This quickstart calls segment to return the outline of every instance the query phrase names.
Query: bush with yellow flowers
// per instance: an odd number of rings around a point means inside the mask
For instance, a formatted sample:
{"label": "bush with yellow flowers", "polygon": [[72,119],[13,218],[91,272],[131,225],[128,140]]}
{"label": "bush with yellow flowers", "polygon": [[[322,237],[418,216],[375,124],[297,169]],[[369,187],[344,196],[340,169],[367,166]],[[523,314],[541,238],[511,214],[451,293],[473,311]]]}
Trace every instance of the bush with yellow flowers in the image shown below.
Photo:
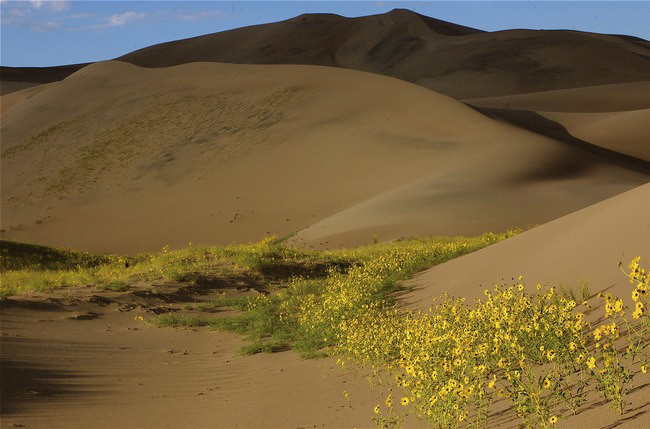
{"label": "bush with yellow flowers", "polygon": [[[592,324],[587,322],[590,304],[586,302],[578,304],[572,297],[558,293],[555,288],[537,285],[537,290],[529,294],[521,281],[513,285],[501,285],[485,291],[485,298],[468,305],[464,299],[445,295],[425,313],[384,307],[371,300],[362,298],[370,293],[370,283],[381,281],[382,266],[390,270],[400,265],[401,255],[395,255],[363,269],[349,279],[355,282],[335,289],[339,298],[329,297],[325,305],[332,308],[317,308],[313,302],[306,303],[303,321],[331,338],[332,351],[365,365],[380,366],[395,372],[395,384],[410,393],[400,402],[438,427],[486,426],[491,405],[498,399],[508,399],[525,426],[548,428],[553,427],[564,410],[575,412],[586,400],[586,387],[592,382],[617,411],[623,412],[625,394],[629,391],[637,367],[647,372],[649,320],[646,312],[648,276],[638,265],[638,257],[630,265],[630,279],[637,286],[631,294],[636,306],[631,313],[620,299],[607,295],[603,298],[605,315]],[[383,407],[375,406],[376,422],[383,428],[388,421],[396,421],[394,406],[391,399]],[[333,326],[328,331],[317,327],[329,323]]]}

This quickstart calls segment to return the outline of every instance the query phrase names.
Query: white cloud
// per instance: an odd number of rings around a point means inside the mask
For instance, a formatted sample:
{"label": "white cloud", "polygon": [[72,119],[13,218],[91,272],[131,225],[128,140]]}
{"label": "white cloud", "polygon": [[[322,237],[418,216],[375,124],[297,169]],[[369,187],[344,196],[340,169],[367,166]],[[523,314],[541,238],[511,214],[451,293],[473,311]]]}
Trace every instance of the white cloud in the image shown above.
{"label": "white cloud", "polygon": [[25,15],[25,12],[19,9],[15,9],[13,8],[8,11],[8,12],[10,16],[17,17],[21,17]]}
{"label": "white cloud", "polygon": [[17,16],[7,16],[3,14],[0,21],[2,25],[18,25],[22,24],[24,21],[23,17]]}
{"label": "white cloud", "polygon": [[107,21],[106,26],[111,27],[126,25],[127,24],[134,21],[143,19],[148,15],[145,13],[139,13],[130,11],[119,14],[115,14],[107,17]]}
{"label": "white cloud", "polygon": [[66,3],[68,2],[36,1],[11,1],[3,0],[2,3],[3,8],[0,21],[2,25],[18,26],[28,28],[34,31],[42,32],[55,30],[61,27],[57,17],[53,19],[48,19],[44,15],[41,20],[37,15],[42,15],[39,9],[48,13],[53,11],[57,13],[63,8],[58,4],[56,8],[52,8],[51,3]]}
{"label": "white cloud", "polygon": [[47,21],[45,22],[33,22],[27,23],[28,27],[35,31],[42,32],[51,31],[60,28],[60,24],[58,22],[52,21]]}
{"label": "white cloud", "polygon": [[53,12],[57,13],[67,9],[71,7],[71,1],[65,0],[28,0],[27,3],[30,6],[35,9],[47,9]]}
{"label": "white cloud", "polygon": [[115,14],[102,18],[103,22],[101,23],[83,27],[74,28],[71,30],[99,30],[121,26],[123,26],[131,23],[137,21],[147,18],[150,15],[146,13],[140,13],[132,11],[129,11],[118,14]]}
{"label": "white cloud", "polygon": [[209,11],[202,11],[197,13],[191,14],[186,14],[180,15],[180,18],[184,20],[196,21],[200,20],[218,18],[226,16],[220,11],[218,10],[213,10]]}
{"label": "white cloud", "polygon": [[61,17],[63,19],[83,19],[92,18],[96,16],[95,14],[91,13],[78,13],[74,14],[68,15]]}
{"label": "white cloud", "polygon": [[[50,0],[46,1],[42,0],[1,0],[2,10],[2,25],[8,25],[23,26],[38,31],[46,31],[55,29],[61,26],[55,21],[49,19],[51,14],[57,14],[69,8],[72,1],[62,0]],[[46,21],[40,21],[39,18],[46,19]],[[57,17],[51,17],[55,19],[60,19]]]}

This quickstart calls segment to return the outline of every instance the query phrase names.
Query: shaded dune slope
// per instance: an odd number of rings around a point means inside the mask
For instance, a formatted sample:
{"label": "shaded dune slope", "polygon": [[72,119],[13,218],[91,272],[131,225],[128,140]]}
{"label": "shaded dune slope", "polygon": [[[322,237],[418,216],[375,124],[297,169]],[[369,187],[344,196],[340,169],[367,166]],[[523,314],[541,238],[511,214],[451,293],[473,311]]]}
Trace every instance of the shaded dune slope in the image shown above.
{"label": "shaded dune slope", "polygon": [[608,160],[487,118],[461,103],[412,84],[373,74],[317,66],[262,66],[204,63],[157,69],[142,68],[119,62],[96,63],[30,97],[2,116],[2,226],[4,237],[93,251],[132,252],[157,249],[166,244],[211,243],[256,240],[267,234],[283,235],[304,228],[294,239],[297,243],[326,246],[367,243],[376,232],[383,240],[407,235],[470,234],[547,221],[647,182],[649,173],[633,171]]}
{"label": "shaded dune slope", "polygon": [[613,83],[645,81],[650,73],[650,51],[648,42],[613,36],[571,31],[512,30],[495,32],[484,32],[429,18],[407,10],[397,9],[384,14],[357,18],[318,14],[303,15],[286,21],[232,30],[153,46],[130,53],[117,59],[146,67],[161,67],[199,61],[262,64],[310,64],[342,67],[387,75],[418,84],[456,98],[473,98]]}
{"label": "shaded dune slope", "polygon": [[634,163],[633,157],[640,160],[641,164],[647,166],[650,161],[650,82],[634,82],[636,83],[604,85],[490,98],[464,100],[462,101],[489,116],[571,144],[581,146],[588,150],[605,152],[610,151],[622,154],[620,160]]}
{"label": "shaded dune slope", "polygon": [[89,64],[79,64],[45,67],[18,67],[0,66],[0,94],[4,95],[13,92],[30,87],[38,85],[62,80],[68,76]]}
{"label": "shaded dune slope", "polygon": [[517,110],[586,113],[598,113],[635,110],[650,108],[650,82],[647,78],[645,81],[605,85],[583,86],[567,89],[537,92],[533,93],[522,93],[508,96],[467,99],[461,100],[465,103],[473,106]]}
{"label": "shaded dune slope", "polygon": [[560,124],[572,135],[581,140],[589,142],[597,146],[645,161],[650,164],[650,109],[641,109],[628,111],[601,113],[575,113],[553,112],[540,112],[541,115]]}
{"label": "shaded dune slope", "polygon": [[[636,38],[571,31],[514,30],[487,32],[423,16],[408,10],[398,9],[383,14],[354,18],[348,18],[331,14],[306,14],[285,21],[242,28],[150,46],[127,54],[116,59],[147,67],[164,67],[196,62],[223,62],[245,64],[301,64],[333,66],[382,74],[412,82],[456,98],[490,97],[593,85],[645,81],[650,73],[650,46],[647,41]],[[39,69],[2,68],[2,81],[48,82],[65,77],[84,65],[73,65]]]}

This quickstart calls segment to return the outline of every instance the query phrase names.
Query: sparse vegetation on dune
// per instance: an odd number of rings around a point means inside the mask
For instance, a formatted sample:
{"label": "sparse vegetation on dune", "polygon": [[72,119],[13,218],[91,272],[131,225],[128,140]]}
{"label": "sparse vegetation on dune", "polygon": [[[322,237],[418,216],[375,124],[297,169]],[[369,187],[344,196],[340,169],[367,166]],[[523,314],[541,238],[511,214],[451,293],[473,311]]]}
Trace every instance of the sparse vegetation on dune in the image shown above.
{"label": "sparse vegetation on dune", "polygon": [[[378,427],[399,426],[407,413],[417,414],[435,427],[486,427],[494,416],[495,403],[508,404],[525,426],[551,428],[560,419],[578,413],[586,404],[588,391],[596,389],[613,408],[622,413],[636,376],[648,372],[650,319],[646,311],[650,278],[635,258],[628,266],[634,308],[628,308],[620,298],[600,293],[593,295],[584,283],[577,291],[549,286],[526,287],[522,278],[485,290],[485,297],[471,304],[459,297],[444,295],[425,312],[413,312],[399,305],[394,294],[404,288],[398,282],[423,269],[479,249],[518,233],[512,232],[469,237],[412,239],[367,246],[349,250],[309,251],[287,247],[272,237],[255,244],[220,247],[189,247],[132,257],[113,256],[97,257],[3,242],[3,248],[18,249],[17,253],[3,251],[3,295],[73,284],[93,284],[113,290],[124,290],[133,281],[163,278],[189,283],[207,274],[264,273],[281,270],[289,280],[274,293],[242,296],[223,296],[205,302],[186,304],[184,308],[201,314],[166,313],[146,320],[149,325],[164,327],[206,327],[240,333],[250,340],[241,352],[248,354],[294,349],[306,358],[334,354],[342,366],[360,365],[374,369],[370,379],[386,389],[386,400],[369,411]],[[214,316],[209,312],[223,306],[239,311]]]}
{"label": "sparse vegetation on dune", "polygon": [[31,244],[0,240],[0,272],[6,272],[12,270],[22,270],[29,269],[38,271],[55,270],[63,270],[84,267],[84,268],[95,267],[108,261],[107,257],[91,255],[86,253],[63,249],[59,249]]}
{"label": "sparse vegetation on dune", "polygon": [[[331,266],[326,276],[294,276],[286,286],[274,294],[254,296],[247,299],[245,311],[236,315],[206,320],[205,316],[190,318],[169,314],[149,321],[154,324],[166,326],[185,326],[208,325],[246,335],[251,343],[243,350],[248,353],[286,349],[292,348],[307,358],[322,355],[324,348],[336,345],[336,335],[339,321],[343,321],[368,308],[391,308],[395,303],[394,293],[400,289],[398,282],[417,271],[476,250],[506,238],[516,232],[501,234],[486,234],[477,237],[433,238],[422,238],[370,245],[349,250],[338,250],[308,253],[325,261],[339,262]],[[236,306],[243,307],[240,301]]]}
{"label": "sparse vegetation on dune", "polygon": [[94,256],[76,252],[3,241],[1,251],[2,283],[0,287],[0,295],[10,295],[26,292],[45,291],[64,286],[79,285],[91,285],[111,289],[124,289],[129,283],[162,279],[174,281],[192,282],[208,276],[247,274],[267,274],[275,270],[284,270],[289,275],[323,271],[327,265],[349,264],[346,254],[326,253],[300,250],[279,245],[277,238],[269,238],[260,242],[246,245],[216,246],[190,246],[172,251],[166,246],[158,253],[149,253],[132,256],[110,255]]}

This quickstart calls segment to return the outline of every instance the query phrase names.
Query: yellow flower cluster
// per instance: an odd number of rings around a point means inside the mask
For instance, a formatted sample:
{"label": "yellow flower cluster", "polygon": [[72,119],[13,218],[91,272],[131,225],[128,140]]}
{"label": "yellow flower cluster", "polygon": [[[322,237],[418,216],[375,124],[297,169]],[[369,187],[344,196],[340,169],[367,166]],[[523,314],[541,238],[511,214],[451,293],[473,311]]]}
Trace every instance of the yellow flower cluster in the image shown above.
{"label": "yellow flower cluster", "polygon": [[[384,255],[352,269],[346,274],[332,273],[324,297],[303,300],[299,320],[307,329],[318,332],[334,352],[364,364],[386,368],[394,372],[397,386],[409,393],[399,400],[438,427],[457,427],[461,422],[484,426],[495,395],[508,398],[525,425],[550,428],[556,424],[558,407],[563,404],[575,411],[584,400],[584,384],[595,380],[599,389],[618,409],[632,376],[629,366],[638,364],[633,358],[626,361],[614,346],[621,336],[620,323],[627,323],[624,301],[609,295],[604,296],[606,321],[594,328],[585,320],[592,308],[586,301],[579,305],[571,296],[559,294],[555,288],[538,286],[535,293],[528,293],[520,278],[516,284],[495,286],[485,292],[485,298],[470,304],[464,299],[444,295],[436,305],[423,313],[388,307],[372,297],[392,273],[406,269],[416,249],[402,249]],[[648,276],[634,264],[638,310],[643,315]],[[647,329],[631,340],[635,356],[647,349]],[[391,394],[384,403],[393,415],[393,400]],[[439,247],[434,251],[451,252],[457,244],[447,244],[451,248]],[[381,409],[378,405],[373,412],[380,415]]]}

